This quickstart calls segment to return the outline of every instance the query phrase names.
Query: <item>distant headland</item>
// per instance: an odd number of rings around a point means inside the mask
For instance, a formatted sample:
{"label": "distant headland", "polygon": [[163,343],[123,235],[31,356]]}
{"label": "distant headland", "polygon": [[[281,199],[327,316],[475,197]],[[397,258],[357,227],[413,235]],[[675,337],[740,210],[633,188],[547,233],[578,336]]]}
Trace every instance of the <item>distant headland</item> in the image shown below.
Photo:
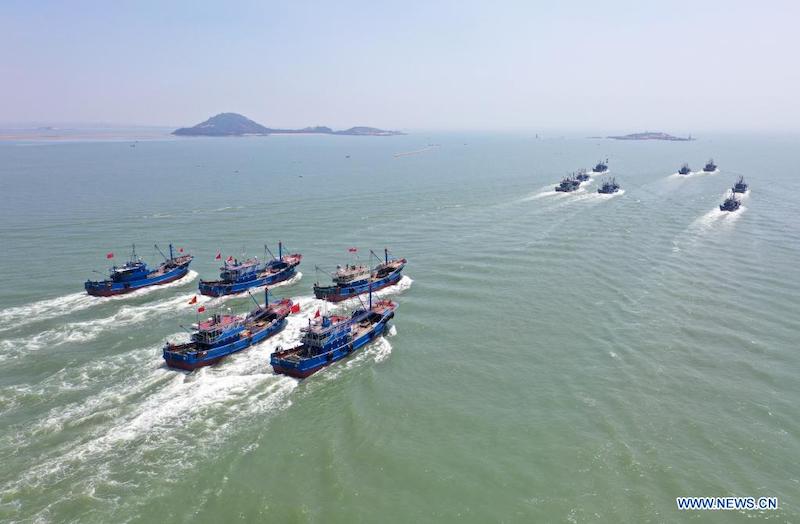
{"label": "distant headland", "polygon": [[662,132],[648,132],[642,132],[619,136],[609,136],[605,138],[620,140],[653,140],[676,141],[689,141],[696,140],[690,135],[687,137],[678,137]]}
{"label": "distant headland", "polygon": [[181,136],[236,136],[282,134],[321,134],[359,136],[389,136],[406,134],[399,131],[389,131],[371,127],[359,126],[337,131],[325,126],[308,127],[300,129],[275,129],[266,127],[237,113],[220,113],[199,124],[192,127],[177,129],[171,134]]}

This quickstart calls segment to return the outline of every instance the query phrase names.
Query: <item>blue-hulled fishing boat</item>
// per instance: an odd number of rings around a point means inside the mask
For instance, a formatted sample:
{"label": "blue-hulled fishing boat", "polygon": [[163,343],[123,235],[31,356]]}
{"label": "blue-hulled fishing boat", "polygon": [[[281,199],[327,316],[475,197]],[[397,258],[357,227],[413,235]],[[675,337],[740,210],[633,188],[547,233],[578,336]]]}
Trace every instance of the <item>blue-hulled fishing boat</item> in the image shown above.
{"label": "blue-hulled fishing boat", "polygon": [[690,175],[692,172],[690,167],[689,167],[688,163],[684,163],[681,167],[678,172],[679,175]]}
{"label": "blue-hulled fishing boat", "polygon": [[191,371],[200,367],[215,364],[225,357],[259,343],[284,329],[289,313],[299,312],[299,305],[294,305],[290,299],[283,299],[270,304],[268,290],[265,290],[265,303],[263,307],[256,301],[256,308],[245,316],[226,314],[217,314],[197,324],[189,342],[184,344],[167,343],[163,350],[163,357],[167,366]]}
{"label": "blue-hulled fishing boat", "polygon": [[270,362],[275,372],[298,378],[305,378],[325,367],[347,356],[383,334],[388,328],[388,323],[394,316],[397,304],[389,300],[381,300],[374,303],[370,292],[368,306],[357,310],[350,316],[334,316],[324,315],[309,321],[308,327],[303,329],[303,336],[300,345],[286,350],[278,350],[271,355]]}
{"label": "blue-hulled fishing boat", "polygon": [[601,161],[598,162],[593,169],[594,174],[595,173],[604,173],[608,171],[608,159],[606,159],[605,162]]}
{"label": "blue-hulled fishing boat", "polygon": [[377,258],[379,264],[372,269],[362,264],[348,264],[344,266],[337,266],[336,270],[332,275],[333,285],[327,286],[321,286],[318,282],[314,284],[314,293],[316,298],[326,300],[330,302],[338,302],[355,296],[384,288],[395,284],[402,278],[402,271],[407,262],[405,258],[400,259],[390,258],[388,250],[384,249],[384,259],[382,260],[371,250],[369,256]]}
{"label": "blue-hulled fishing boat", "polygon": [[[220,269],[220,279],[213,281],[200,280],[199,289],[201,294],[214,297],[245,292],[250,288],[279,283],[293,277],[296,273],[296,268],[302,260],[302,255],[298,253],[283,255],[283,244],[279,242],[278,257],[261,261],[256,257],[240,262],[232,257],[228,258]],[[270,252],[266,245],[265,251]]]}
{"label": "blue-hulled fishing boat", "polygon": [[740,176],[738,180],[734,185],[731,190],[735,193],[746,193],[748,190],[748,184],[744,181],[744,177]]}
{"label": "blue-hulled fishing boat", "polygon": [[578,174],[574,174],[574,178],[580,182],[585,182],[589,181],[591,177],[590,176],[587,172],[586,169],[581,169],[576,173]]}
{"label": "blue-hulled fishing boat", "polygon": [[711,173],[715,172],[718,168],[718,167],[714,162],[713,158],[706,163],[703,169],[704,172]]}
{"label": "blue-hulled fishing boat", "polygon": [[611,178],[603,181],[601,187],[598,188],[597,192],[601,194],[610,194],[617,193],[620,189],[620,185],[616,182],[615,178]]}
{"label": "blue-hulled fishing boat", "polygon": [[[161,285],[180,279],[188,273],[193,256],[188,254],[181,254],[175,258],[172,244],[169,244],[169,259],[155,246],[165,259],[156,269],[150,269],[142,259],[136,255],[135,246],[133,246],[131,259],[121,266],[113,266],[110,270],[109,278],[102,281],[96,281],[86,280],[85,287],[87,294],[95,296],[109,296],[123,294],[154,285]],[[113,258],[113,253],[109,253],[106,258]]]}
{"label": "blue-hulled fishing boat", "polygon": [[719,207],[721,211],[733,212],[739,209],[741,205],[741,200],[737,199],[733,190],[725,200]]}
{"label": "blue-hulled fishing boat", "polygon": [[570,177],[564,177],[558,185],[554,188],[556,192],[572,192],[577,190],[580,186],[580,182],[576,178]]}

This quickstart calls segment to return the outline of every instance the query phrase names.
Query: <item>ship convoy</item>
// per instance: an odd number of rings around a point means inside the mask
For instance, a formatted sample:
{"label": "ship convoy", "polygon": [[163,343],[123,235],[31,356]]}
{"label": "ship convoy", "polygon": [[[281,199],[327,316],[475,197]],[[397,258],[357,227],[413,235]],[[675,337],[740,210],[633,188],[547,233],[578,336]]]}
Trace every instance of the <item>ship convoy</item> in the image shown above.
{"label": "ship convoy", "polygon": [[[586,169],[582,169],[564,178],[554,188],[556,192],[566,193],[573,192],[579,189],[581,184],[590,180],[590,176]],[[731,189],[730,193],[719,207],[721,211],[726,211],[730,212],[738,210],[742,203],[735,195],[747,193],[748,186],[741,175],[738,180]],[[604,194],[613,194],[619,192],[621,188],[614,177],[606,177],[597,189],[597,193]],[[592,174],[607,174],[609,170],[608,159],[604,161],[599,161],[592,170]],[[718,172],[718,167],[713,159],[709,159],[703,168],[702,173],[713,173]],[[693,173],[688,163],[684,163],[678,170],[679,175],[689,175]]]}
{"label": "ship convoy", "polygon": [[[261,261],[256,256],[242,261],[229,256],[220,268],[219,280],[200,280],[199,294],[215,297],[248,293],[256,306],[246,315],[216,313],[192,326],[189,342],[178,344],[168,342],[163,349],[163,357],[167,366],[190,371],[217,363],[225,357],[259,343],[282,331],[286,327],[288,315],[300,312],[300,305],[287,298],[270,302],[269,286],[292,278],[303,257],[300,253],[283,254],[283,244],[279,242],[278,255]],[[383,334],[394,316],[398,304],[390,300],[373,300],[373,292],[397,283],[407,262],[405,258],[393,258],[385,248],[382,259],[370,250],[370,263],[374,256],[379,262],[374,266],[356,263],[339,266],[331,274],[333,285],[322,286],[318,281],[314,285],[314,297],[330,302],[357,299],[359,304],[350,315],[329,315],[318,310],[303,329],[301,339],[297,345],[287,349],[278,348],[271,356],[270,363],[276,373],[304,378],[352,353]],[[86,281],[85,288],[90,295],[105,296],[124,294],[143,288],[172,282],[186,275],[193,257],[180,250],[176,257],[171,243],[168,257],[162,253],[166,260],[153,270],[135,253],[135,245],[130,259],[121,266],[111,267],[108,280],[100,281]],[[263,306],[249,291],[265,285]],[[191,299],[190,304],[197,304],[197,296]],[[202,314],[206,307],[200,306],[197,311]],[[106,258],[113,259],[113,253],[108,253]],[[265,245],[265,253],[272,253]],[[222,258],[218,251],[216,259]]]}
{"label": "ship convoy", "polygon": [[[567,193],[577,191],[583,183],[590,181],[591,176],[586,169],[580,169],[578,172],[574,172],[569,176],[562,179],[558,185],[554,188],[556,192],[560,192]],[[601,194],[610,194],[617,193],[621,188],[614,178],[607,177],[601,182],[601,186],[596,191]],[[592,174],[607,174],[609,170],[608,165],[608,158],[604,161],[599,161],[592,170]]]}

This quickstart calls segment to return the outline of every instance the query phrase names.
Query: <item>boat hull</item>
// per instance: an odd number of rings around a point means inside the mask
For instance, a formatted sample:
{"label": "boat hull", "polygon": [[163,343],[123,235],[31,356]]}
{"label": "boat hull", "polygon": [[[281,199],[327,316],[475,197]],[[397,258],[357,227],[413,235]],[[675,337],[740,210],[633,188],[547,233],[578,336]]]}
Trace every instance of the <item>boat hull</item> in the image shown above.
{"label": "boat hull", "polygon": [[232,282],[234,283],[200,281],[199,286],[199,292],[203,295],[215,297],[243,293],[252,288],[275,284],[289,279],[296,275],[296,267],[292,266],[281,271],[267,276],[241,282]]}
{"label": "boat hull", "polygon": [[389,312],[373,325],[371,329],[360,336],[341,346],[326,353],[310,358],[293,361],[282,358],[275,353],[271,356],[270,363],[276,373],[290,376],[301,379],[307,377],[355,352],[380,336],[388,329],[388,322],[394,317],[394,312]]}
{"label": "boat hull", "polygon": [[331,302],[338,302],[352,298],[362,294],[368,293],[370,289],[374,292],[395,284],[402,278],[402,268],[399,268],[397,271],[380,279],[353,286],[354,285],[340,286],[314,286],[314,294],[316,298],[325,300]]}
{"label": "boat hull", "polygon": [[283,330],[287,323],[286,317],[274,324],[249,336],[228,344],[202,352],[192,354],[175,352],[171,351],[166,347],[163,351],[163,357],[167,366],[169,367],[192,371],[198,368],[215,364],[224,358],[228,356],[260,343]]}
{"label": "boat hull", "polygon": [[95,282],[89,280],[85,284],[85,289],[88,294],[93,296],[104,297],[125,294],[141,289],[152,286],[161,285],[173,282],[185,276],[189,270],[189,262],[155,277],[147,277],[143,279],[121,282],[115,282],[111,280]]}

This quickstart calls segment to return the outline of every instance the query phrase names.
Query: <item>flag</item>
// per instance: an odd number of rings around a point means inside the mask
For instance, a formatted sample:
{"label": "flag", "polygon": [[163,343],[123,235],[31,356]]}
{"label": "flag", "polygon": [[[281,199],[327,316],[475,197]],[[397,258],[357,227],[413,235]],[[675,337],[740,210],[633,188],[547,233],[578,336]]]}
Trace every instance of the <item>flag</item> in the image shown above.
{"label": "flag", "polygon": [[348,252],[353,253],[355,253],[359,250],[355,247],[350,247],[348,250]]}
{"label": "flag", "polygon": [[221,252],[217,252],[217,253],[215,257],[216,261],[217,260],[221,259]]}
{"label": "flag", "polygon": [[109,259],[113,259],[114,257],[114,256],[113,252],[109,252],[106,254],[106,258]]}
{"label": "flag", "polygon": [[315,319],[320,317],[320,310],[318,309],[315,314],[314,317]]}
{"label": "flag", "polygon": [[294,314],[295,313],[299,313],[300,311],[300,305],[298,304],[293,304],[291,307],[290,312]]}
{"label": "flag", "polygon": [[196,304],[197,302],[197,296],[193,296],[191,300],[190,299],[189,304]]}
{"label": "flag", "polygon": [[183,248],[179,248],[179,252],[182,253],[184,252],[184,249]]}
{"label": "flag", "polygon": [[205,311],[205,307],[204,306],[200,306],[197,310],[198,313],[201,313]]}
{"label": "flag", "polygon": [[233,261],[233,257],[231,256],[230,256],[225,260],[228,262],[229,262]]}

